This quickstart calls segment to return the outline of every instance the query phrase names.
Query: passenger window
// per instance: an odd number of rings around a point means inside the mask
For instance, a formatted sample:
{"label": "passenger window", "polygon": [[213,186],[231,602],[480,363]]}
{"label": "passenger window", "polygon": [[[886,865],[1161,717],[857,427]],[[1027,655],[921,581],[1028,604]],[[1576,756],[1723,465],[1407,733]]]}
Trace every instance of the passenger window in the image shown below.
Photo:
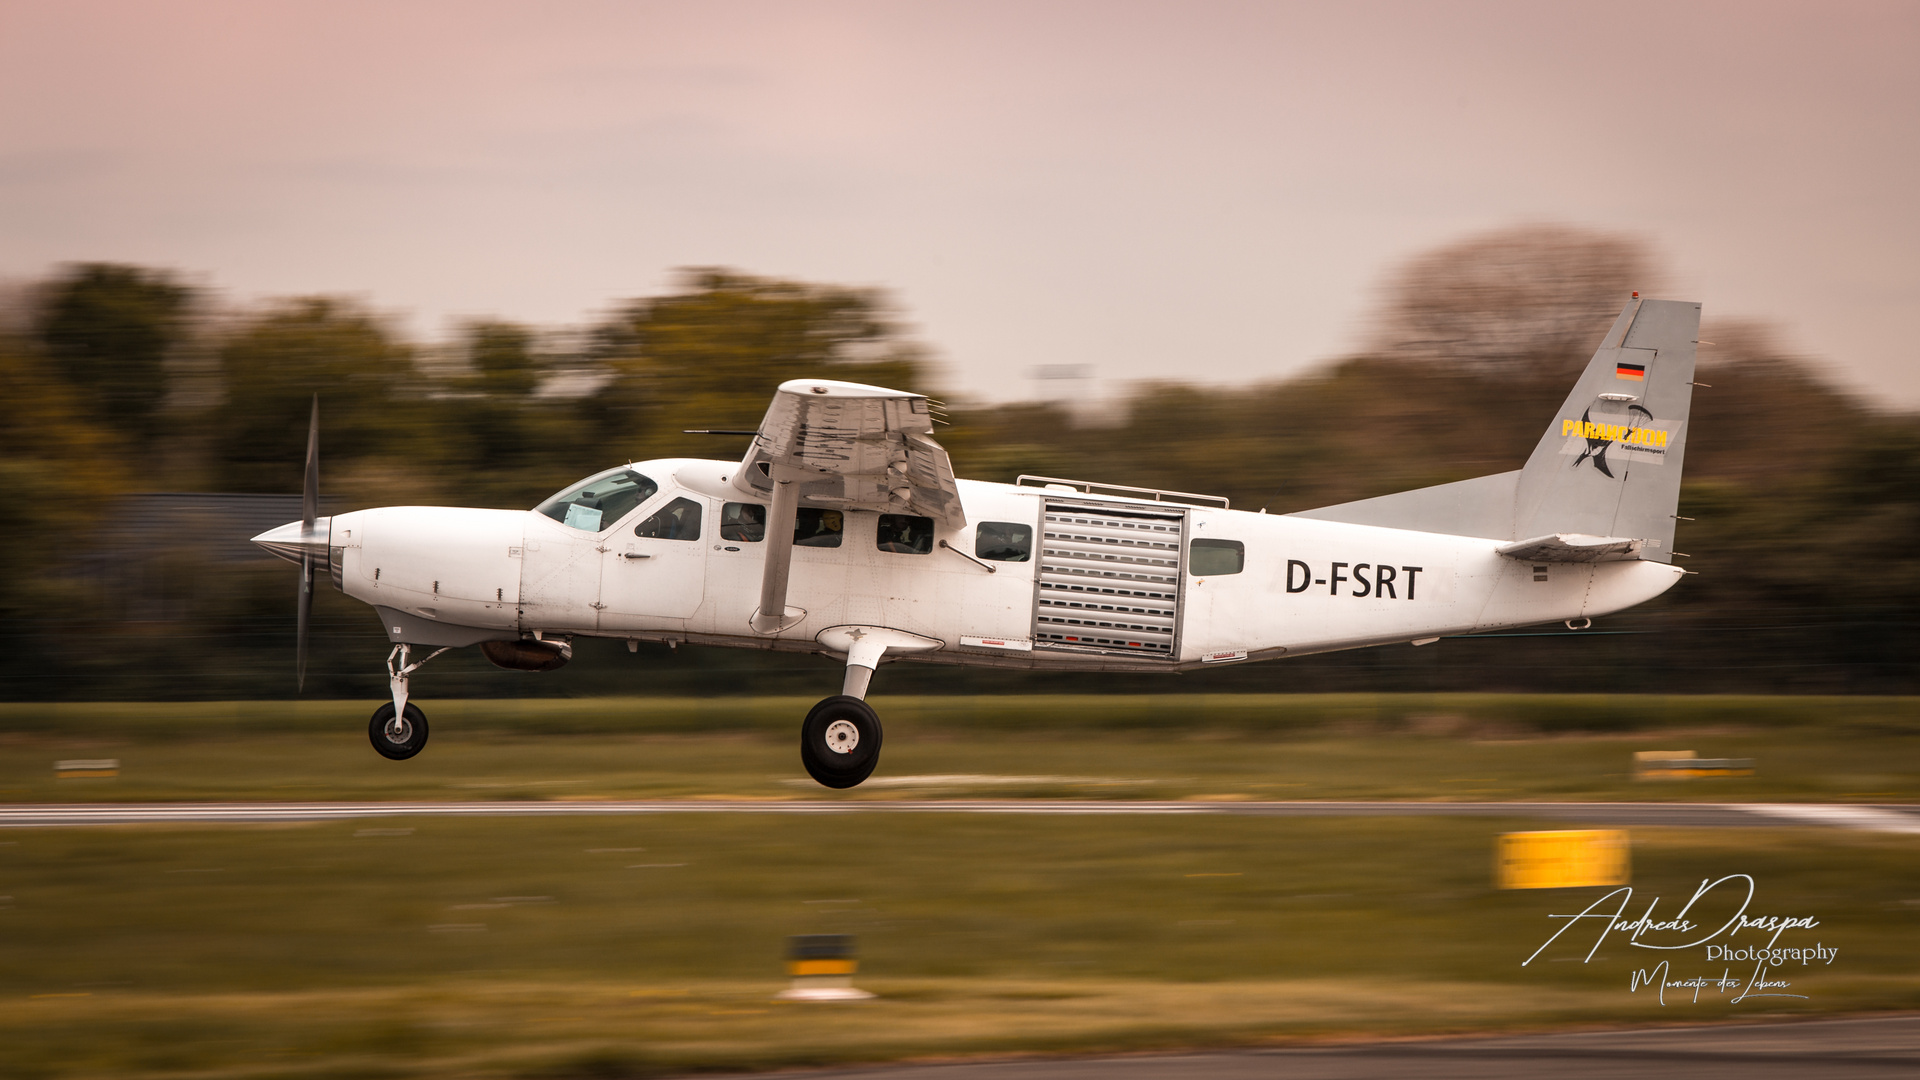
{"label": "passenger window", "polygon": [[1190,576],[1199,577],[1223,576],[1241,573],[1244,568],[1244,544],[1237,541],[1209,539],[1196,539],[1191,542],[1188,568]]}
{"label": "passenger window", "polygon": [[[793,541],[796,546],[825,547],[839,547],[844,525],[842,511],[802,507],[797,510]],[[727,541],[756,543],[764,541],[768,508],[762,504],[725,503],[722,510],[721,538]]]}
{"label": "passenger window", "polygon": [[927,554],[933,550],[934,523],[931,518],[907,515],[880,514],[876,534],[876,544],[879,550],[893,553]]}
{"label": "passenger window", "polygon": [[635,528],[634,533],[637,537],[673,540],[692,541],[699,539],[701,527],[701,506],[697,503],[684,497],[676,499],[644,520]]}
{"label": "passenger window", "polygon": [[981,522],[976,531],[975,555],[982,560],[1011,562],[1024,562],[1030,559],[1032,544],[1032,527],[1028,525],[1002,522]]}
{"label": "passenger window", "polygon": [[796,546],[835,548],[840,547],[844,524],[844,516],[841,511],[807,507],[801,507],[797,511],[794,541]]}
{"label": "passenger window", "polygon": [[658,491],[658,485],[651,479],[624,467],[597,474],[553,496],[536,507],[536,511],[568,526],[590,532],[597,532],[615,523]]}
{"label": "passenger window", "polygon": [[765,535],[767,509],[764,505],[728,502],[723,505],[720,527],[720,536],[723,541],[755,543],[762,542]]}

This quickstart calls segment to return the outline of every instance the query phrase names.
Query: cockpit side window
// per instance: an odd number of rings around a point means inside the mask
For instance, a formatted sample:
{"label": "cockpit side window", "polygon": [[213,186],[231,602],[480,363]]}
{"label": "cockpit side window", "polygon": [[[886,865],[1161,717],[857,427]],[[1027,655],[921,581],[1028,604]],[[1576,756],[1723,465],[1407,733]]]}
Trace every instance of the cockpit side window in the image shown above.
{"label": "cockpit side window", "polygon": [[626,467],[621,467],[597,474],[555,495],[537,506],[535,511],[571,527],[589,532],[599,532],[615,523],[657,492],[660,488],[653,480]]}
{"label": "cockpit side window", "polygon": [[673,540],[694,541],[699,539],[701,530],[701,506],[692,500],[682,497],[674,500],[648,517],[635,527],[634,534],[638,537]]}
{"label": "cockpit side window", "polygon": [[728,502],[722,506],[720,530],[722,541],[754,543],[762,542],[765,535],[767,507],[759,504]]}

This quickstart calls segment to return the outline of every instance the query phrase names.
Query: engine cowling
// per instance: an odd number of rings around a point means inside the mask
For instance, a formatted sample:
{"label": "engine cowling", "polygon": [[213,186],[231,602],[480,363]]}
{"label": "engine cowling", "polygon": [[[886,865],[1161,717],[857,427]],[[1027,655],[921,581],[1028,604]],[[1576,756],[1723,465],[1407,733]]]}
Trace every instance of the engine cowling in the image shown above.
{"label": "engine cowling", "polygon": [[499,667],[511,670],[531,672],[551,671],[562,667],[571,659],[572,649],[568,642],[522,639],[510,641],[487,641],[480,644],[481,652],[488,661]]}

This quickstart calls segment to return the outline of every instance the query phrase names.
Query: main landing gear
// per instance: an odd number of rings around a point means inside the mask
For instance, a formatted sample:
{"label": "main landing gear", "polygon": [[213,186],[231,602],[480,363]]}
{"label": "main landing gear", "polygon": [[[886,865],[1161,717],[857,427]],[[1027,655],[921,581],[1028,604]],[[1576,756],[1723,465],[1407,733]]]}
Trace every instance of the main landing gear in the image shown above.
{"label": "main landing gear", "polygon": [[852,788],[868,778],[877,764],[882,741],[882,728],[876,712],[860,698],[843,694],[824,699],[811,710],[802,726],[801,753],[803,763],[810,776],[824,786],[837,789]]}
{"label": "main landing gear", "polygon": [[801,757],[808,774],[823,786],[838,789],[852,788],[870,777],[878,762],[883,732],[878,715],[864,700],[876,667],[885,651],[914,652],[940,647],[941,641],[897,630],[867,626],[837,626],[821,632],[815,639],[830,649],[847,655],[843,693],[822,700],[812,709],[801,726]]}
{"label": "main landing gear", "polygon": [[398,643],[389,655],[387,664],[393,700],[377,708],[369,721],[369,738],[374,749],[389,760],[406,760],[418,754],[427,742],[429,730],[423,710],[407,701],[409,676],[430,660],[449,650],[442,647],[419,661],[409,662],[411,646]]}

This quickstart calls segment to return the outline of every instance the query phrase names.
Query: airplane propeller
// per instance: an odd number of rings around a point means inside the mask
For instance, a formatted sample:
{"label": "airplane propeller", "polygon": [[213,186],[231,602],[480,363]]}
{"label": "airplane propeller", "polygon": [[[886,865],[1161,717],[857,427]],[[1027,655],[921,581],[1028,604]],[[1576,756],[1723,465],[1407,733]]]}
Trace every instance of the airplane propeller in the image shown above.
{"label": "airplane propeller", "polygon": [[[302,498],[302,539],[312,535],[318,514],[318,452],[319,420],[318,393],[313,397]],[[314,556],[310,549],[303,548],[301,558],[301,577],[297,608],[297,689],[303,691],[308,655],[309,629],[313,590]]]}
{"label": "airplane propeller", "polygon": [[303,690],[307,663],[313,589],[317,563],[328,558],[332,519],[319,515],[318,479],[319,404],[317,394],[313,397],[302,498],[302,518],[254,536],[251,541],[276,556],[301,567],[297,609],[296,675],[298,688]]}

